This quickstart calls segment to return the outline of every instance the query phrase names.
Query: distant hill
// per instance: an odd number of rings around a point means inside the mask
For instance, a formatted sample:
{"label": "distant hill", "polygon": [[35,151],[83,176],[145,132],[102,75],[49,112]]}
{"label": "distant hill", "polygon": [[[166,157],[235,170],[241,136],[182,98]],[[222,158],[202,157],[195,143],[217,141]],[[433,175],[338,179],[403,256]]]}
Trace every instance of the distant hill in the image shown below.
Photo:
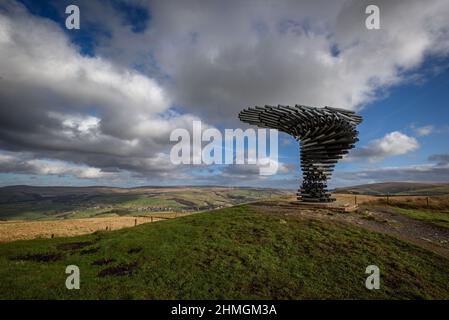
{"label": "distant hill", "polygon": [[442,195],[449,194],[449,183],[423,183],[401,182],[387,182],[383,183],[368,184],[341,188],[337,188],[332,192],[337,193],[347,193],[371,195],[387,195],[385,194],[394,195]]}
{"label": "distant hill", "polygon": [[155,213],[182,212],[192,212],[210,210],[263,199],[293,194],[292,191],[272,189],[236,187],[229,187],[207,186],[203,187],[193,186],[160,187],[147,186],[132,188],[119,188],[99,186],[83,187],[42,187],[20,185],[0,188],[0,220],[7,220],[24,219],[28,220],[82,218],[117,215],[145,215]]}

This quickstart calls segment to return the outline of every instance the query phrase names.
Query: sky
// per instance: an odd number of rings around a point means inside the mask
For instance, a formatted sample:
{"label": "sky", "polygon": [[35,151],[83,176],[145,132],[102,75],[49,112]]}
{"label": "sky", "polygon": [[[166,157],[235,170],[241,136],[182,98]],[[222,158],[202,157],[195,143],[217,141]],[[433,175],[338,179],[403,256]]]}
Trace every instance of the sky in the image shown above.
{"label": "sky", "polygon": [[[204,128],[215,128],[221,131],[227,128],[249,128],[238,120],[238,111],[251,106],[299,104],[318,107],[329,106],[352,110],[365,118],[358,127],[360,142],[337,166],[329,186],[334,187],[389,181],[449,182],[449,4],[446,0],[412,1],[274,1],[249,0],[233,1],[167,1],[107,0],[63,1],[1,0],[0,5],[0,186],[23,184],[34,185],[104,185],[126,187],[146,185],[217,185],[297,188],[301,178],[298,143],[286,134],[279,133],[278,173],[271,176],[260,176],[257,165],[175,165],[170,160],[170,134],[177,128],[192,130],[192,121],[201,121]],[[76,4],[80,10],[80,30],[66,28],[66,6]],[[380,8],[380,29],[367,29],[365,7],[374,4]]]}

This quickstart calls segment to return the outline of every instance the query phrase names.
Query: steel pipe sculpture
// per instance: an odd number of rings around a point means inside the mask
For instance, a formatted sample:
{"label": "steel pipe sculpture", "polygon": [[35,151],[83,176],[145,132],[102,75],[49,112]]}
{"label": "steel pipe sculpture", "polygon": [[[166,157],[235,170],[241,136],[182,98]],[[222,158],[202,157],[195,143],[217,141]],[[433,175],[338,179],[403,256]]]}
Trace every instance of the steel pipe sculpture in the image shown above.
{"label": "steel pipe sculpture", "polygon": [[362,117],[351,111],[329,107],[319,108],[298,105],[294,106],[270,106],[249,108],[239,112],[239,119],[244,122],[261,127],[277,129],[290,135],[300,142],[301,165],[303,177],[302,185],[298,191],[297,195],[298,200],[305,202],[330,202],[335,200],[327,190],[327,181],[331,176],[336,163],[340,159],[352,149],[358,140],[356,126],[362,122]]}

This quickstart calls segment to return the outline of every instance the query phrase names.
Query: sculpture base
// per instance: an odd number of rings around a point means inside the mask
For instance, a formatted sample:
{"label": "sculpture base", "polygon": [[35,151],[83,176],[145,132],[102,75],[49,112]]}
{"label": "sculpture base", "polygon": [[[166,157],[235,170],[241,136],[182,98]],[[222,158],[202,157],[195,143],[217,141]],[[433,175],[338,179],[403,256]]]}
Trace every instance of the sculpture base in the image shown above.
{"label": "sculpture base", "polygon": [[299,207],[297,208],[308,209],[327,209],[332,211],[341,212],[351,212],[355,211],[359,208],[357,204],[351,204],[335,202],[313,202],[296,201],[291,203],[294,204]]}
{"label": "sculpture base", "polygon": [[318,203],[328,203],[336,201],[336,198],[331,197],[331,194],[328,192],[324,192],[319,196],[304,193],[300,191],[296,193],[297,196],[297,200],[301,202]]}
{"label": "sculpture base", "polygon": [[299,197],[296,199],[300,202],[309,203],[331,203],[336,201],[336,198],[325,197],[321,198],[311,198]]}

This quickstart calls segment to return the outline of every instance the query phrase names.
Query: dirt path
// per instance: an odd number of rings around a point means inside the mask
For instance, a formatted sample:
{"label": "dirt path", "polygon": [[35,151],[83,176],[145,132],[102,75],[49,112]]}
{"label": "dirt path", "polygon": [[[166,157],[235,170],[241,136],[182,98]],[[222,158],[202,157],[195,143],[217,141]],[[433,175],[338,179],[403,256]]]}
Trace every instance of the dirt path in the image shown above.
{"label": "dirt path", "polygon": [[331,211],[328,209],[306,209],[300,208],[294,202],[286,201],[274,201],[270,202],[262,202],[251,204],[256,210],[264,213],[286,215],[296,217],[302,219],[312,219],[338,221],[355,225],[369,230],[387,234],[395,237],[401,240],[406,241],[449,258],[449,229],[441,227],[422,221],[412,219],[399,214],[388,208],[373,208],[362,205],[358,211],[347,213],[339,213]]}
{"label": "dirt path", "polygon": [[449,258],[449,229],[437,226],[428,222],[416,220],[402,215],[389,208],[361,208],[365,211],[356,215],[362,221],[357,223],[372,230],[392,235],[402,240],[411,242],[417,245],[435,252]]}

